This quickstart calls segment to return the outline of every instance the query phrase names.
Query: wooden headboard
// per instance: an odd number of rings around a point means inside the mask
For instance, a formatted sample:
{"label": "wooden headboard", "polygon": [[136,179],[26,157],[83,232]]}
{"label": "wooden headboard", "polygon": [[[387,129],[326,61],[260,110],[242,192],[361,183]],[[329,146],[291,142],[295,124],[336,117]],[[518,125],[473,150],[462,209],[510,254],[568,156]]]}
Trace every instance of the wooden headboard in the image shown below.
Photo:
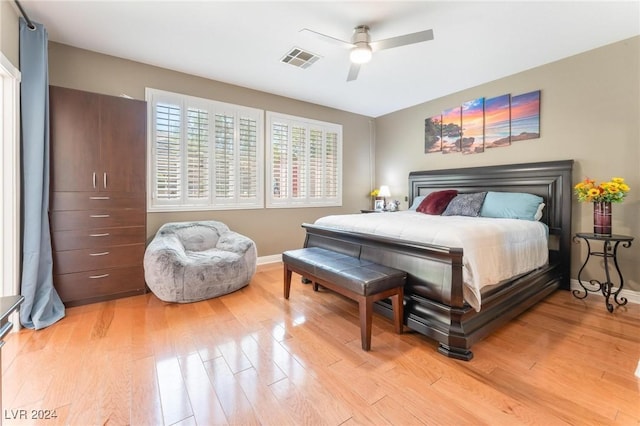
{"label": "wooden headboard", "polygon": [[411,172],[409,176],[409,206],[415,197],[444,189],[455,189],[463,193],[486,191],[509,192],[526,192],[543,197],[545,204],[542,221],[549,226],[550,238],[550,249],[554,256],[560,256],[560,260],[565,269],[566,284],[567,286],[570,270],[571,231],[572,182],[573,160],[491,166],[440,170]]}

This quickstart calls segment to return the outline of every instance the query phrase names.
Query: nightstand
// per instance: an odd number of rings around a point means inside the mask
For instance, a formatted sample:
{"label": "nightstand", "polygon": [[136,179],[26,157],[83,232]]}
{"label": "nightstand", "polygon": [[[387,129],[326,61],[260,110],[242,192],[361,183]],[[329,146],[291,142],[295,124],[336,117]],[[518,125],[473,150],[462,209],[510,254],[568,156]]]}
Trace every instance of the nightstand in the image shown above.
{"label": "nightstand", "polygon": [[[617,256],[617,250],[620,245],[626,248],[630,247],[634,237],[623,235],[606,235],[590,233],[578,233],[574,236],[574,240],[583,239],[587,245],[587,257],[578,274],[578,279],[580,286],[584,289],[584,294],[579,290],[574,290],[573,295],[580,299],[586,298],[589,292],[601,292],[605,298],[606,307],[609,312],[613,312],[613,305],[609,300],[612,295],[617,305],[621,306],[627,304],[627,299],[623,297],[617,298],[622,289],[624,281],[622,273],[618,265]],[[585,285],[581,278],[581,274],[592,256],[600,257],[604,259],[604,268],[606,281],[602,282],[594,279],[590,280]],[[613,261],[619,280],[619,286],[616,291],[612,293],[613,288],[609,268],[611,261]],[[594,251],[591,247],[590,241],[602,241],[603,245],[602,251]]]}

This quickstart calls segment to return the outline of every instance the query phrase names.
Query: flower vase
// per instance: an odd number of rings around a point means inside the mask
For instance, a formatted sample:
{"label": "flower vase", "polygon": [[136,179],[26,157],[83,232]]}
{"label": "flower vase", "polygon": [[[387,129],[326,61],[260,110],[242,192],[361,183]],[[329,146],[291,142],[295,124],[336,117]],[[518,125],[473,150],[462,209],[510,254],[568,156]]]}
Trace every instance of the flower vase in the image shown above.
{"label": "flower vase", "polygon": [[593,218],[594,222],[594,233],[596,234],[610,236],[612,232],[612,207],[610,202],[594,202],[594,214]]}

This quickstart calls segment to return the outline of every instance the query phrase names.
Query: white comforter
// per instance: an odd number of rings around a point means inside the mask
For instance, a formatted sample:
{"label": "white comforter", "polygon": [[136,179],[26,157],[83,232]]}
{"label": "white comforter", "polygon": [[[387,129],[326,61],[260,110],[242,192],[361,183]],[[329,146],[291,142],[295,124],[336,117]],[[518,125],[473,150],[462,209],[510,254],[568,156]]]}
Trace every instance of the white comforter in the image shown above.
{"label": "white comforter", "polygon": [[479,312],[481,305],[480,290],[484,287],[532,270],[548,263],[548,229],[544,223],[524,220],[455,216],[436,216],[410,211],[401,212],[326,216],[314,222],[318,225],[344,230],[368,233],[410,241],[419,242],[463,249],[463,276],[465,300]]}

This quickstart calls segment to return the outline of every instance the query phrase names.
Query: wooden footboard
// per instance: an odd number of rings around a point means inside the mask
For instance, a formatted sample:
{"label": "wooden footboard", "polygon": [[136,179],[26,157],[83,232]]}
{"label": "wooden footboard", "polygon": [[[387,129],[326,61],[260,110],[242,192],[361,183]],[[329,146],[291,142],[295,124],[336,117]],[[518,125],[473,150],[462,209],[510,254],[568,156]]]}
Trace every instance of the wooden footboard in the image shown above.
{"label": "wooden footboard", "polygon": [[[426,244],[413,243],[397,239],[356,232],[338,230],[326,227],[308,224],[302,224],[306,231],[305,247],[320,247],[399,269],[407,272],[412,279],[405,286],[409,290],[414,290],[418,287],[422,288],[422,294],[430,299],[452,307],[464,308],[462,272],[462,249]],[[443,264],[448,266],[451,271],[450,281],[444,282],[438,282],[429,278],[429,264]]]}
{"label": "wooden footboard", "polygon": [[[548,225],[550,237],[549,264],[508,282],[502,283],[482,300],[482,308],[478,313],[465,302],[463,296],[462,249],[409,242],[397,239],[355,232],[345,231],[309,224],[302,224],[306,231],[305,247],[321,247],[406,271],[404,322],[408,327],[439,342],[439,351],[447,356],[464,360],[472,359],[471,345],[483,338],[559,288],[569,289],[571,226],[571,175],[573,160],[410,173],[410,202],[417,196],[443,189],[456,189],[460,192],[495,191],[510,192],[526,192],[542,196],[546,205],[542,220]],[[435,265],[446,265],[450,272],[447,280],[435,279],[430,273]],[[375,310],[392,319],[392,310],[389,301],[381,301],[376,304]]]}

